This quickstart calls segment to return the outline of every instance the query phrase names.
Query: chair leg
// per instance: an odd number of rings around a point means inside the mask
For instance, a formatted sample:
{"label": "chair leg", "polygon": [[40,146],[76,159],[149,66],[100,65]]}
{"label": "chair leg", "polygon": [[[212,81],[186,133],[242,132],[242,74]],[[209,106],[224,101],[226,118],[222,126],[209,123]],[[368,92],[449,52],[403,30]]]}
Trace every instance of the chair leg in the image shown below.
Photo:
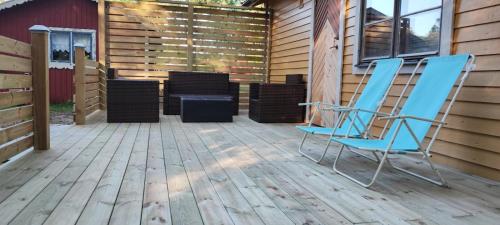
{"label": "chair leg", "polygon": [[372,186],[376,180],[380,172],[383,167],[385,161],[386,161],[388,154],[389,153],[385,152],[382,158],[381,160],[380,158],[379,164],[375,173],[371,179],[369,183],[364,183],[353,177],[341,171],[337,168],[337,164],[340,158],[345,146],[343,145],[338,153],[333,165],[333,170],[337,173],[343,176],[360,185],[366,188],[368,188]]}
{"label": "chair leg", "polygon": [[389,159],[387,160],[389,165],[395,169],[402,172],[413,176],[424,180],[442,187],[449,187],[446,180],[443,178],[439,171],[434,165],[427,154],[423,153],[424,154],[424,158],[427,162],[434,173],[439,179],[439,180],[432,179],[430,178],[409,170],[396,166],[391,163],[390,163]]}
{"label": "chair leg", "polygon": [[326,154],[328,150],[329,146],[331,142],[330,137],[328,140],[328,144],[327,142],[325,149],[324,147],[324,152],[323,152],[321,157],[318,159],[316,159],[312,157],[306,153],[302,151],[302,148],[307,137],[309,133],[305,133],[302,139],[301,143],[299,147],[299,151],[298,152],[303,156],[307,158],[316,163],[320,163],[322,161]]}

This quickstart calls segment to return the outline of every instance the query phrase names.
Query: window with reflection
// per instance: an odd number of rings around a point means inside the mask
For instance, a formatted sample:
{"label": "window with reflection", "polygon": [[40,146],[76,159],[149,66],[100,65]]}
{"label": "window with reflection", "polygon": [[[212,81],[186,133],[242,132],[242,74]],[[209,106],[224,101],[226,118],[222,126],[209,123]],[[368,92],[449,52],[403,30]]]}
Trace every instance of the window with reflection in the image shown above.
{"label": "window with reflection", "polygon": [[51,27],[50,30],[49,40],[50,46],[50,65],[52,69],[53,67],[60,68],[71,68],[74,62],[75,58],[75,53],[74,49],[76,45],[83,45],[85,48],[85,55],[87,59],[94,60],[96,55],[95,48],[95,30],[64,28]]}
{"label": "window with reflection", "polygon": [[441,26],[442,0],[363,0],[363,7],[360,43],[361,62],[367,62],[374,59],[395,57],[420,58],[429,55],[437,54],[439,50]]}
{"label": "window with reflection", "polygon": [[73,35],[73,46],[81,45],[85,47],[85,57],[88,59],[92,59],[92,34],[88,33],[78,33],[74,32]]}
{"label": "window with reflection", "polygon": [[51,42],[51,60],[55,62],[70,62],[70,51],[71,53],[70,46],[71,46],[70,39],[70,34],[66,32],[51,32],[50,38]]}

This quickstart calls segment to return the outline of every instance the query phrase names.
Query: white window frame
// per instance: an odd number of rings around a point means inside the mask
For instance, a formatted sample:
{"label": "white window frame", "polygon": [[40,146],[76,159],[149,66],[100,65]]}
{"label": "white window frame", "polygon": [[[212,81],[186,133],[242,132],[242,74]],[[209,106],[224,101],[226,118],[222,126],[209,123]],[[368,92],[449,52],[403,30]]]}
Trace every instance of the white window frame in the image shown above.
{"label": "white window frame", "polygon": [[96,59],[96,30],[90,29],[83,29],[67,28],[53,27],[49,27],[50,32],[69,32],[70,34],[70,62],[58,62],[52,61],[51,54],[52,50],[51,41],[51,36],[49,32],[48,44],[49,48],[48,50],[49,58],[49,68],[62,69],[72,69],[74,68],[73,57],[74,46],[73,45],[73,33],[84,33],[91,34],[92,44],[92,50],[91,55],[94,60]]}
{"label": "white window frame", "polygon": [[[442,5],[441,32],[440,39],[440,43],[438,55],[442,56],[451,54],[452,46],[453,34],[454,14],[455,0],[443,0]],[[361,39],[360,37],[362,22],[361,20],[363,11],[363,0],[356,0],[355,32],[354,39],[354,47],[352,65],[352,74],[364,74],[366,68],[363,64],[359,65],[361,54]],[[400,73],[411,73],[415,66],[411,64],[402,66]]]}

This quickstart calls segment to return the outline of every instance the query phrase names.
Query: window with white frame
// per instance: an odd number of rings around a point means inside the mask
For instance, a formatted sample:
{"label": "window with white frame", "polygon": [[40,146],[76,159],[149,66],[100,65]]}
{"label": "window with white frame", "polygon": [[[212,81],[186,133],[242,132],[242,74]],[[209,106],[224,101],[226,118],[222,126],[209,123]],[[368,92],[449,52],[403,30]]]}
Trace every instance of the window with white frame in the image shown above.
{"label": "window with white frame", "polygon": [[74,62],[74,45],[83,45],[85,48],[85,54],[88,59],[95,60],[96,53],[95,51],[96,47],[95,34],[95,30],[81,29],[57,28],[50,28],[49,42],[50,46],[49,55],[50,53],[50,68],[73,68]]}
{"label": "window with white frame", "polygon": [[362,17],[360,21],[360,34],[359,63],[369,62],[374,59],[396,57],[403,57],[409,59],[418,59],[430,55],[438,54],[440,49],[443,4],[442,0],[426,0],[422,1],[410,0],[362,0]]}

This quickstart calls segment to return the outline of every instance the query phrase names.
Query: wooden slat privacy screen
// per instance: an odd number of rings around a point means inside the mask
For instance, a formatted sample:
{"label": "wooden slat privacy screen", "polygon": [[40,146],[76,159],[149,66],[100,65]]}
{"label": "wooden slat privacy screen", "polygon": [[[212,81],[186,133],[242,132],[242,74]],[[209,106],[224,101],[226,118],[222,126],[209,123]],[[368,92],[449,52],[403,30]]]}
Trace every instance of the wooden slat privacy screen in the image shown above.
{"label": "wooden slat privacy screen", "polygon": [[11,39],[0,35],[0,163],[21,152],[33,146],[33,123],[32,86],[32,76],[31,47],[29,44]]}
{"label": "wooden slat privacy screen", "polygon": [[99,63],[95,61],[85,59],[84,49],[80,47],[75,50],[75,71],[74,82],[75,88],[74,103],[75,101],[74,110],[74,120],[77,125],[81,125],[85,124],[86,116],[100,109],[103,109],[105,104],[105,80],[103,71],[100,67]]}
{"label": "wooden slat privacy screen", "polygon": [[[265,82],[267,73],[266,57],[267,53],[267,35],[269,23],[269,13],[263,8],[223,7],[182,3],[169,3],[162,1],[158,2],[124,3],[120,2],[107,2],[106,11],[106,65],[117,70],[118,76],[131,79],[168,79],[168,70],[223,72],[229,73],[232,80],[245,84],[252,82]],[[243,92],[249,89],[242,87]]]}

